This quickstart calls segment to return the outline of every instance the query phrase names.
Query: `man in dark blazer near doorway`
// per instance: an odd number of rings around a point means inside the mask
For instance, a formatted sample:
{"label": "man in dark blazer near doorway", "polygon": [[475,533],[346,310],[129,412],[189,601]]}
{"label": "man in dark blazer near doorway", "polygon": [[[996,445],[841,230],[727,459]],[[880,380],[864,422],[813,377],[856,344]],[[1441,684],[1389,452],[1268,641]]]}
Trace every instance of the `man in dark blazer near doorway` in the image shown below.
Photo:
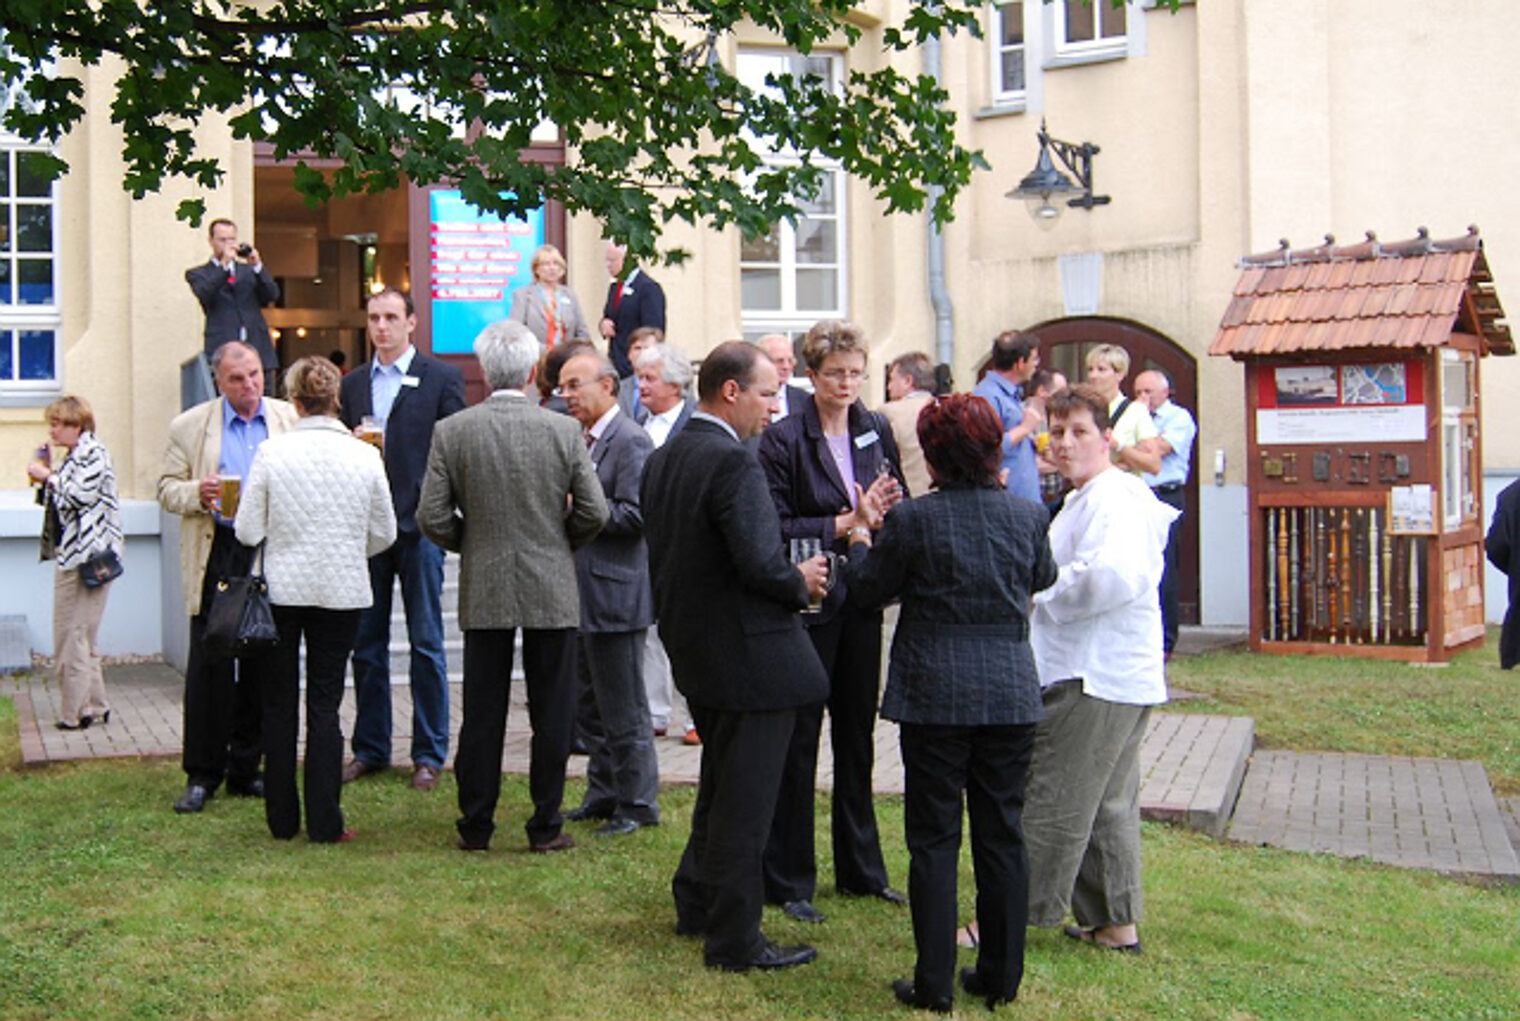
{"label": "man in dark blazer near doorway", "polygon": [[808,963],[817,956],[811,947],[772,944],[759,930],[764,897],[760,858],[775,810],[786,754],[799,708],[820,702],[827,694],[828,680],[798,617],[811,597],[822,598],[827,572],[822,557],[793,566],[782,548],[779,521],[758,461],[744,442],[764,429],[774,408],[779,379],[773,363],[753,345],[732,341],[715,348],[703,362],[698,379],[699,406],[684,429],[651,456],[646,468],[642,496],[657,611],[678,688],[685,695],[705,744],[691,834],[672,884],[679,934],[705,937],[705,963],[731,971],[784,968]]}
{"label": "man in dark blazer near doorway", "polygon": [[662,287],[637,266],[626,267],[626,247],[609,240],[605,254],[605,264],[611,279],[600,325],[600,332],[608,346],[607,353],[622,377],[633,376],[635,371],[628,354],[630,333],[641,327],[655,327],[663,333],[666,327],[666,299]]}
{"label": "man in dark blazer near doorway", "polygon": [[340,418],[346,426],[356,430],[367,415],[379,420],[383,437],[382,451],[397,517],[397,543],[369,560],[373,604],[362,612],[353,658],[356,716],[351,742],[354,756],[344,769],[344,782],[389,769],[391,760],[390,623],[394,584],[400,579],[410,647],[410,683],[413,700],[412,787],[426,792],[435,788],[448,750],[450,716],[442,618],[443,551],[419,532],[416,510],[435,424],[465,407],[463,376],[456,367],[417,352],[412,342],[417,322],[410,296],[388,288],[367,301],[367,332],[376,355],[342,380]]}
{"label": "man in dark blazer near doorway", "polygon": [[204,351],[207,358],[226,341],[239,340],[249,344],[258,352],[265,379],[266,394],[272,394],[279,374],[279,361],[261,308],[279,300],[280,288],[264,265],[258,250],[250,245],[242,252],[237,227],[231,220],[220,218],[211,222],[208,230],[211,252],[209,261],[187,270],[185,277],[205,313]]}

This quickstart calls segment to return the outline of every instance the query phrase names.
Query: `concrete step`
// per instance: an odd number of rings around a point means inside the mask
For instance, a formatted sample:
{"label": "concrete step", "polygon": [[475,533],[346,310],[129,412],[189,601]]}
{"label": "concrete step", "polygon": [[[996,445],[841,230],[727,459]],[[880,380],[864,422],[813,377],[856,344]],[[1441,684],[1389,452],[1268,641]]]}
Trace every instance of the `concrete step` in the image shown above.
{"label": "concrete step", "polygon": [[1244,717],[1153,713],[1140,749],[1141,811],[1143,818],[1177,824],[1218,837],[1223,834],[1236,802],[1254,745],[1254,720]]}

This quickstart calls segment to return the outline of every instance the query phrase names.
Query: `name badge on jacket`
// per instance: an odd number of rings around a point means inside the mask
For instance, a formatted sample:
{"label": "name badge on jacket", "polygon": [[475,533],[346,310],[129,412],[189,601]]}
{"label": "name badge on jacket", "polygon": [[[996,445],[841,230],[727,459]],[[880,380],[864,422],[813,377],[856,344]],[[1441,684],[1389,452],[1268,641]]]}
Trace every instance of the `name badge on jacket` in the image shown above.
{"label": "name badge on jacket", "polygon": [[880,438],[878,433],[873,429],[856,437],[854,441],[856,447],[862,450],[878,442]]}

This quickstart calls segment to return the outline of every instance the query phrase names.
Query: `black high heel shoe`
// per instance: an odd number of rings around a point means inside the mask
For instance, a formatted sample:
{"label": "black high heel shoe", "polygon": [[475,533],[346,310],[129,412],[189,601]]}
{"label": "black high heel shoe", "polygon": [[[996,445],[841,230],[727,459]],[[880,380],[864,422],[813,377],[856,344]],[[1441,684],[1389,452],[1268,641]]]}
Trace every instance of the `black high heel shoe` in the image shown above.
{"label": "black high heel shoe", "polygon": [[55,725],[57,729],[65,731],[87,730],[93,721],[91,717],[85,715],[80,717],[79,722],[72,724],[62,720],[57,721]]}

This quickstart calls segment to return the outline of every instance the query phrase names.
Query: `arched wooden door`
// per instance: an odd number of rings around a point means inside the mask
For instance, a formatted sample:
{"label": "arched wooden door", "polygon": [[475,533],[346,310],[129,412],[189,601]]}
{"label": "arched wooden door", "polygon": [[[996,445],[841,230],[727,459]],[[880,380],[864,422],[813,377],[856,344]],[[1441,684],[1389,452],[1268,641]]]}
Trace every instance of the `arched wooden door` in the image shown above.
{"label": "arched wooden door", "polygon": [[[1025,331],[1039,337],[1042,365],[1060,370],[1073,383],[1084,379],[1086,353],[1100,344],[1113,344],[1124,348],[1131,357],[1131,370],[1122,385],[1125,394],[1132,394],[1132,381],[1138,372],[1151,369],[1163,371],[1172,383],[1172,400],[1197,416],[1197,362],[1187,351],[1157,331],[1128,320],[1099,317],[1082,317],[1048,321]],[[1179,594],[1179,616],[1182,624],[1199,624],[1198,509],[1198,446],[1196,441],[1191,456],[1189,479],[1185,488],[1187,509],[1181,535]]]}

